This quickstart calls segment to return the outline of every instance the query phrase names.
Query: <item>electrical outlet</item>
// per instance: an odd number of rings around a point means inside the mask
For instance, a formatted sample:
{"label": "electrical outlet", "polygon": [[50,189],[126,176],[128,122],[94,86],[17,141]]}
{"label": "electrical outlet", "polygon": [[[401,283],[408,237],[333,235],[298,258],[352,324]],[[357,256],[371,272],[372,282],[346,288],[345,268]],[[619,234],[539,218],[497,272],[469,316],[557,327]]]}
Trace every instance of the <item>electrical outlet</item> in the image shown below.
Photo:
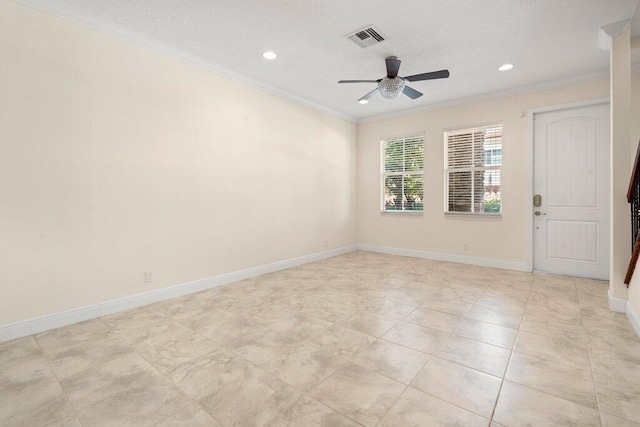
{"label": "electrical outlet", "polygon": [[145,282],[149,283],[154,281],[153,280],[154,272],[151,270],[147,271],[145,271]]}
{"label": "electrical outlet", "polygon": [[325,240],[324,242],[324,246],[327,247],[329,246],[329,244],[328,240]]}
{"label": "electrical outlet", "polygon": [[463,248],[464,251],[469,251],[469,243],[464,243]]}

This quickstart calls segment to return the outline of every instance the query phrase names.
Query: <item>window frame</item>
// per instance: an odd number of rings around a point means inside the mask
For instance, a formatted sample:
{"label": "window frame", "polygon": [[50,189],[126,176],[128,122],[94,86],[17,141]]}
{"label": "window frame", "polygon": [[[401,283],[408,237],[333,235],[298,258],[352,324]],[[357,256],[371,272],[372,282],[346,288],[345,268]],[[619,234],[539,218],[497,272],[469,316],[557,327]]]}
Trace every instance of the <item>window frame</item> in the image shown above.
{"label": "window frame", "polygon": [[[398,136],[383,138],[379,139],[380,171],[380,212],[386,214],[399,214],[422,215],[424,211],[424,132],[416,132]],[[385,197],[385,187],[386,177],[391,176],[404,176],[407,175],[420,175],[422,178],[422,209],[412,209],[408,210],[404,208],[391,210],[386,208]],[[402,140],[403,144],[403,157],[402,162],[404,170],[404,163],[405,145],[406,141],[412,139],[420,139],[422,143],[423,158],[422,161],[422,169],[418,171],[386,172],[385,149],[385,143],[396,140]],[[404,194],[404,178],[402,181],[402,194]],[[401,201],[404,205],[404,200]]]}
{"label": "window frame", "polygon": [[[503,175],[502,171],[504,156],[504,128],[502,120],[486,124],[470,126],[450,128],[443,131],[444,150],[444,213],[447,215],[465,215],[489,217],[500,217],[503,213],[503,194],[502,181]],[[448,139],[450,134],[467,132],[471,133],[481,131],[485,132],[491,128],[500,128],[500,164],[486,164],[486,152],[482,155],[483,162],[483,166],[475,166],[460,168],[449,168],[449,148]],[[474,200],[474,187],[473,172],[486,172],[495,170],[499,171],[500,183],[499,211],[495,212],[474,212],[475,205]],[[471,199],[471,211],[466,212],[449,210],[450,172],[471,172],[471,189],[470,193]]]}

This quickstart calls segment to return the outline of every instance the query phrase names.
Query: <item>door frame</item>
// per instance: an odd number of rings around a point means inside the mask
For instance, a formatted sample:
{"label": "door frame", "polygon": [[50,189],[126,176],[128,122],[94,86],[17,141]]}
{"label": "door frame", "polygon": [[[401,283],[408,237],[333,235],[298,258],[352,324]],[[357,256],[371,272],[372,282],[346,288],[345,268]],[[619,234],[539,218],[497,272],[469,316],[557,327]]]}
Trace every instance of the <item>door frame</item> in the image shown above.
{"label": "door frame", "polygon": [[528,110],[528,120],[527,124],[528,128],[528,154],[529,158],[528,165],[528,176],[529,184],[527,192],[529,197],[527,202],[529,207],[527,213],[528,235],[528,249],[529,253],[528,260],[528,270],[534,272],[534,251],[533,232],[534,220],[533,209],[531,209],[534,193],[534,148],[535,134],[534,119],[536,114],[546,113],[605,104],[610,104],[610,97],[605,97],[588,100],[574,102],[535,108]]}

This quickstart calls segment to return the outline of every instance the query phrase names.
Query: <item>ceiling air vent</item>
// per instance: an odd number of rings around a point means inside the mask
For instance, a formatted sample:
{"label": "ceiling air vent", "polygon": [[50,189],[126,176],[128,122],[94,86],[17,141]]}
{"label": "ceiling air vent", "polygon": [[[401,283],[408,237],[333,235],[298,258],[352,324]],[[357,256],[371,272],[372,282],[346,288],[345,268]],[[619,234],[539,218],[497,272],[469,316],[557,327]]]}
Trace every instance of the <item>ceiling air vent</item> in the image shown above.
{"label": "ceiling air vent", "polygon": [[369,26],[348,35],[346,37],[354,42],[362,48],[365,48],[375,44],[377,44],[385,40],[385,39],[373,26]]}

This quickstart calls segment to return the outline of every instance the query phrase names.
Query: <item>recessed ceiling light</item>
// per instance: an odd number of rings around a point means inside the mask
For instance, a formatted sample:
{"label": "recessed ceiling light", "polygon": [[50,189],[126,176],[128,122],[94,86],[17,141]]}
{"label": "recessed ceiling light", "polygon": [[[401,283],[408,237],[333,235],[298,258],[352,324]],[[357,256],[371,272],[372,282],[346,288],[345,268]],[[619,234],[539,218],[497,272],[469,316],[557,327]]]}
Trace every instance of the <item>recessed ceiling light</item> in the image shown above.
{"label": "recessed ceiling light", "polygon": [[263,57],[266,59],[272,60],[276,58],[277,56],[274,52],[270,51],[267,51],[263,53]]}
{"label": "recessed ceiling light", "polygon": [[500,71],[505,71],[510,70],[514,67],[513,64],[506,63],[508,64],[504,64],[497,69]]}
{"label": "recessed ceiling light", "polygon": [[357,101],[361,104],[368,104],[369,101],[365,99],[364,99]]}

